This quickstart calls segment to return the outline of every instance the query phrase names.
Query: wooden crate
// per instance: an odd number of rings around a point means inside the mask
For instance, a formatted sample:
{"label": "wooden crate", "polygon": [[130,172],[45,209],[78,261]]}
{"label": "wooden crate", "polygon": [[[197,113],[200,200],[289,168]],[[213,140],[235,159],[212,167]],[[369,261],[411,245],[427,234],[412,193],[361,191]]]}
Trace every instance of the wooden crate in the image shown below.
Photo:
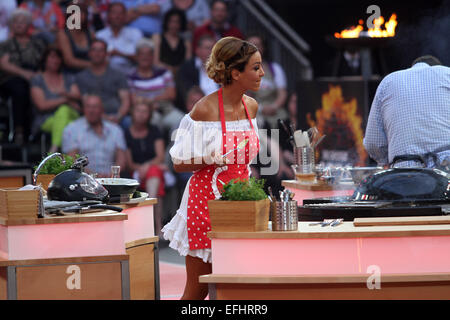
{"label": "wooden crate", "polygon": [[270,202],[267,198],[263,200],[255,201],[235,201],[213,200],[208,201],[210,219],[212,231],[228,231],[232,232],[236,231],[240,231],[244,232],[249,231],[266,231],[268,227]]}
{"label": "wooden crate", "polygon": [[0,216],[10,220],[17,219],[23,219],[25,218],[36,219],[38,215],[39,199],[39,190],[18,190],[16,187],[11,189],[0,189]]}

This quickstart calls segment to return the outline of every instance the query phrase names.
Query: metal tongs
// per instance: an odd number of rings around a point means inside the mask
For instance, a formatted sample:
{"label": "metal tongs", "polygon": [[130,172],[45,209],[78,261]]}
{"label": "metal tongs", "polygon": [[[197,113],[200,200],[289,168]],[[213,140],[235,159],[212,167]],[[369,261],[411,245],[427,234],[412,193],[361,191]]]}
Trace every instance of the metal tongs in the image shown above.
{"label": "metal tongs", "polygon": [[325,219],[321,222],[318,222],[310,223],[309,226],[321,225],[321,227],[329,226],[334,227],[335,227],[339,225],[343,222],[344,219],[340,218],[338,219]]}

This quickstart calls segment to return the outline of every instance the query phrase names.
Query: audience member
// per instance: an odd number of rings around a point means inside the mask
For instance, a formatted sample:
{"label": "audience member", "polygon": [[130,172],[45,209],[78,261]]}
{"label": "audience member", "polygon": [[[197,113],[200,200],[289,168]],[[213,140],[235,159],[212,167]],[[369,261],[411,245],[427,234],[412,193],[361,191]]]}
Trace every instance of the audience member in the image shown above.
{"label": "audience member", "polygon": [[207,34],[199,38],[195,52],[195,56],[181,65],[176,76],[176,88],[177,92],[176,105],[180,107],[184,105],[187,93],[190,88],[194,86],[199,86],[206,95],[211,93],[219,89],[218,84],[208,77],[205,69],[205,65],[208,58],[215,43],[214,38]]}
{"label": "audience member", "polygon": [[248,37],[247,40],[257,46],[262,56],[265,75],[262,80],[259,91],[255,92],[250,92],[249,95],[255,98],[258,102],[260,107],[258,111],[258,123],[265,121],[269,124],[269,127],[273,129],[278,127],[277,120],[287,118],[287,112],[284,106],[285,106],[287,98],[286,79],[285,72],[279,64],[271,60],[267,51],[266,41],[262,35],[255,34]]}
{"label": "audience member", "polygon": [[175,8],[184,11],[186,15],[187,19],[187,28],[191,38],[196,28],[202,25],[208,21],[211,17],[209,3],[205,0],[168,0],[163,4],[162,9],[163,14],[172,8]]}
{"label": "audience member", "polygon": [[94,39],[89,50],[89,56],[91,63],[91,67],[84,70],[76,75],[76,82],[82,95],[89,93],[94,93],[101,97],[103,106],[105,110],[105,116],[107,120],[119,123],[128,114],[130,106],[130,95],[126,76],[121,72],[112,68],[107,61],[107,44],[102,40],[98,39]]}
{"label": "audience member", "polygon": [[63,57],[61,51],[55,47],[49,47],[46,51],[43,56],[41,67],[42,72],[39,73],[31,79],[31,98],[35,109],[35,113],[32,128],[32,134],[36,134],[40,130],[51,133],[51,146],[50,153],[54,153],[61,147],[63,130],[71,122],[79,117],[80,105],[79,106],[80,96],[79,89],[71,75],[63,74]]}
{"label": "audience member", "polygon": [[163,138],[159,130],[156,126],[150,124],[150,120],[152,115],[152,105],[144,103],[138,103],[132,106],[131,114],[132,122],[131,126],[124,131],[126,142],[128,147],[127,154],[127,167],[129,171],[134,172],[133,177],[140,182],[140,188],[146,191],[151,198],[158,198],[158,204],[154,206],[155,235],[161,230],[162,208],[162,198],[165,194],[164,185],[164,172],[167,168],[164,164],[165,146]]}
{"label": "audience member", "polygon": [[212,36],[217,42],[221,37],[232,36],[243,39],[244,37],[241,31],[235,26],[231,25],[228,21],[228,3],[223,0],[213,0],[211,4],[211,19],[203,25],[195,29],[193,39],[193,47],[196,49],[197,43],[202,35],[208,34]]}
{"label": "audience member", "polygon": [[2,42],[8,39],[10,35],[9,32],[9,28],[8,23],[10,16],[14,11],[17,7],[17,3],[16,0],[2,0],[0,3],[0,42]]}
{"label": "audience member", "polygon": [[30,12],[32,16],[32,22],[31,33],[43,39],[48,44],[54,43],[56,39],[56,35],[59,30],[64,28],[65,22],[64,15],[58,3],[51,0],[26,0],[19,6],[22,8]]}
{"label": "audience member", "polygon": [[152,123],[156,125],[166,134],[173,124],[178,124],[181,119],[184,115],[174,107],[173,102],[175,98],[175,85],[173,79],[172,73],[168,70],[153,65],[154,53],[154,45],[152,41],[148,39],[142,39],[137,46],[137,67],[135,71],[129,75],[128,79],[133,103],[136,103],[137,97],[142,98],[144,102],[153,103],[156,113],[153,114]]}
{"label": "audience member", "polygon": [[[386,76],[378,86],[370,111],[363,143],[369,155],[381,166],[392,164],[396,156],[414,155],[424,157],[427,167],[439,167],[450,172],[450,73],[450,68],[442,65],[436,57],[430,56],[423,56],[416,59],[410,68],[394,72]],[[411,161],[403,161],[395,165],[402,166],[422,166],[422,164]]]}
{"label": "audience member", "polygon": [[126,8],[124,4],[120,2],[114,2],[109,5],[108,12],[108,26],[96,33],[96,37],[105,41],[108,45],[107,51],[110,57],[109,61],[111,66],[121,71],[125,74],[129,73],[130,69],[134,66],[134,61],[136,49],[136,45],[143,36],[142,32],[137,28],[126,26]]}
{"label": "audience member", "polygon": [[110,0],[83,0],[83,2],[88,8],[88,24],[91,31],[95,32],[104,28],[107,24],[107,13],[109,6],[112,1]]}
{"label": "audience member", "polygon": [[184,61],[191,58],[191,41],[184,38],[183,33],[186,29],[186,17],[183,11],[176,9],[170,9],[164,16],[162,28],[163,28],[162,34],[153,34],[153,40],[155,45],[154,60],[156,65],[160,65],[170,70],[175,75],[178,68]]}
{"label": "audience member", "polygon": [[126,168],[126,144],[122,130],[118,125],[102,118],[104,110],[101,97],[97,95],[88,95],[83,96],[82,103],[83,112],[84,116],[72,122],[65,128],[63,133],[62,152],[71,156],[78,154],[87,156],[89,160],[89,164],[85,170],[87,173],[97,173],[99,177],[110,177],[111,171],[111,165],[118,165],[122,168]]}
{"label": "audience member", "polygon": [[93,33],[89,30],[88,19],[88,7],[83,4],[78,4],[81,13],[80,17],[81,27],[80,29],[75,28],[70,30],[66,27],[58,31],[57,38],[58,45],[62,52],[64,59],[65,71],[72,73],[76,73],[81,71],[86,68],[90,67],[89,55],[88,55],[91,44],[94,37]]}
{"label": "audience member", "polygon": [[30,88],[28,83],[38,69],[41,58],[45,48],[45,43],[41,40],[30,36],[27,31],[31,23],[31,14],[27,11],[23,9],[16,9],[12,14],[10,20],[10,29],[13,36],[0,44],[0,95],[4,98],[11,98],[13,111],[15,138],[15,143],[22,144],[24,141],[24,137],[28,137],[30,126],[30,98],[29,94]]}
{"label": "audience member", "polygon": [[142,32],[146,38],[151,38],[153,34],[157,33],[161,33],[161,21],[162,17],[161,10],[161,5],[167,0],[138,0],[140,1],[132,0],[115,0],[123,3],[127,9],[127,21],[128,25],[137,28],[142,31]]}

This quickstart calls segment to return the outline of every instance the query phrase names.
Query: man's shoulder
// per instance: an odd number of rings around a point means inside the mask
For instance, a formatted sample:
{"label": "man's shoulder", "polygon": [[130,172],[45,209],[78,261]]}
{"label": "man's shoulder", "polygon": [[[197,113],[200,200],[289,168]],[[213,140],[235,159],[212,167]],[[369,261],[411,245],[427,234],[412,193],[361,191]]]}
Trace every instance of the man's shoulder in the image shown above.
{"label": "man's shoulder", "polygon": [[84,117],[81,117],[77,119],[68,124],[63,131],[72,133],[79,132],[84,132],[86,129],[86,121]]}

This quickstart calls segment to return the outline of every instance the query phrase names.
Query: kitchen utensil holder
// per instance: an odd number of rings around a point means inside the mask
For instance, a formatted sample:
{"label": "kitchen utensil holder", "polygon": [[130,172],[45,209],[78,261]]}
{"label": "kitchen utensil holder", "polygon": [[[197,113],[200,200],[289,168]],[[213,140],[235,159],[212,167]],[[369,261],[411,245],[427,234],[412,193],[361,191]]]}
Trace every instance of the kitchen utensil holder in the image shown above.
{"label": "kitchen utensil holder", "polygon": [[287,202],[281,201],[271,202],[270,209],[271,218],[272,222],[272,231],[296,231],[298,228],[298,215],[297,200],[285,201]]}
{"label": "kitchen utensil holder", "polygon": [[302,174],[312,174],[315,166],[315,161],[314,148],[310,147],[295,147],[294,150],[294,155],[295,163],[298,167],[298,169],[297,173]]}

